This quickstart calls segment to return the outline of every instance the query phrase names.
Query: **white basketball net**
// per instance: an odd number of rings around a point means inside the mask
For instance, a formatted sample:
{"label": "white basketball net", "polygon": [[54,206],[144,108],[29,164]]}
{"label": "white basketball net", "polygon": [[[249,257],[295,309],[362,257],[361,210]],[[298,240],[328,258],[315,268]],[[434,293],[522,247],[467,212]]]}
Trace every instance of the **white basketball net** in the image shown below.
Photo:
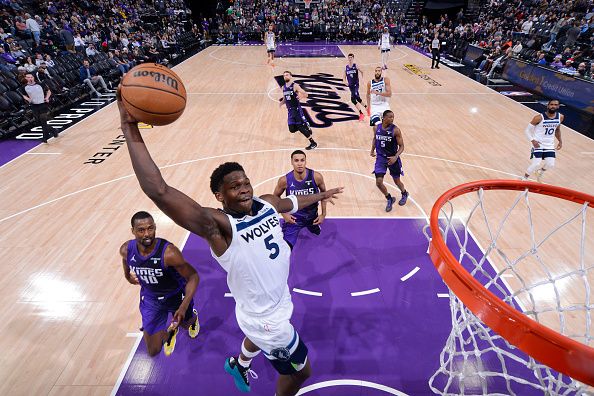
{"label": "white basketball net", "polygon": [[[485,203],[484,191],[480,189],[476,193],[463,195],[454,199],[465,197],[468,210],[461,215],[455,211],[451,199],[441,210],[440,229],[444,240],[456,254],[459,248],[458,261],[490,291],[503,297],[503,301],[536,321],[582,343],[592,346],[592,311],[594,307],[590,287],[594,281],[594,238],[586,239],[587,204],[581,205],[551,197],[545,197],[525,191],[519,192],[510,209],[505,212],[498,210],[500,219],[490,219],[487,213],[494,213]],[[449,290],[452,330],[440,355],[440,367],[429,380],[429,386],[434,393],[441,395],[517,395],[534,394],[557,395],[592,395],[590,388],[537,362],[509,343],[484,324]],[[544,199],[550,205],[563,204],[562,214],[565,220],[559,220],[543,233],[535,229],[535,224],[544,213],[539,210]],[[564,242],[568,236],[560,236],[567,231],[570,238],[574,236],[572,268],[558,271],[558,262],[551,262],[547,254],[555,255],[550,246],[558,252],[568,248]],[[504,237],[510,222],[517,223],[518,217],[524,225],[525,245],[522,250],[507,247],[517,242],[518,236]],[[478,228],[483,239],[476,241],[487,248],[471,255],[471,239]],[[568,288],[579,289],[582,300],[578,301],[567,301]],[[535,213],[530,201],[535,201],[539,207]],[[550,303],[542,304],[542,295],[550,299]],[[509,199],[513,193],[489,191],[506,194]],[[476,194],[476,202],[467,201]],[[540,274],[537,280],[534,274]]]}
{"label": "white basketball net", "polygon": [[310,6],[313,0],[304,0],[305,7],[306,9],[310,9]]}

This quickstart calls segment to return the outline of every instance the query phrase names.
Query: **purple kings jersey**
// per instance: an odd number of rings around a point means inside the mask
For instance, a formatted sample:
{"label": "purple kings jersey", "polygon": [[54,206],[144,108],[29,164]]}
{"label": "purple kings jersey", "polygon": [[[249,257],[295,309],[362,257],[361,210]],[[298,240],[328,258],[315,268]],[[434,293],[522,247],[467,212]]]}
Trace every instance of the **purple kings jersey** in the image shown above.
{"label": "purple kings jersey", "polygon": [[294,87],[294,83],[289,84],[291,85],[283,84],[283,94],[287,108],[290,112],[294,111],[301,110],[301,105],[297,96],[297,92],[295,92]]}
{"label": "purple kings jersey", "polygon": [[349,87],[358,87],[359,85],[359,74],[356,63],[352,67],[346,64],[346,70],[345,70]]}
{"label": "purple kings jersey", "polygon": [[398,145],[396,139],[394,135],[394,129],[396,125],[392,124],[385,129],[380,122],[377,127],[375,135],[375,146],[376,152],[378,156],[386,157],[395,155],[398,149]]}
{"label": "purple kings jersey", "polygon": [[[286,174],[287,185],[286,190],[286,196],[293,195],[310,195],[319,193],[320,191],[315,182],[313,170],[306,168],[306,178],[302,181],[296,180],[293,170]],[[300,210],[293,214],[298,220],[314,220],[318,214],[318,202]]]}
{"label": "purple kings jersey", "polygon": [[157,297],[167,297],[184,290],[186,283],[185,279],[173,268],[164,266],[164,254],[166,247],[170,244],[166,239],[156,238],[155,248],[148,256],[144,256],[139,253],[136,240],[131,240],[128,242],[127,257],[127,264],[131,270],[135,273],[141,286],[141,295],[148,294]]}

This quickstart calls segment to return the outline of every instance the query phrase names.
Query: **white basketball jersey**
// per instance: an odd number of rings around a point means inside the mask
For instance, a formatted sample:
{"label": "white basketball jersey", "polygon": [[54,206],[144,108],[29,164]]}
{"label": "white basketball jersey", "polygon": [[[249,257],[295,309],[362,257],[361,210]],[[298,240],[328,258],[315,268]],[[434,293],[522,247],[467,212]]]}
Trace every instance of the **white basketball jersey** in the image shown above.
{"label": "white basketball jersey", "polygon": [[557,128],[561,123],[560,118],[560,114],[561,113],[557,112],[554,118],[547,118],[546,113],[542,114],[542,119],[540,123],[536,126],[535,131],[535,138],[540,144],[540,149],[555,149],[555,132]]}
{"label": "white basketball jersey", "polygon": [[268,49],[274,49],[275,47],[275,36],[274,32],[267,31],[266,34],[266,44]]}
{"label": "white basketball jersey", "polygon": [[[379,105],[379,106],[383,105],[387,105],[388,101],[388,97],[376,94],[371,93],[370,104],[374,106]],[[379,81],[371,80],[371,85],[370,89],[373,91],[374,90],[381,92],[386,92],[386,88],[383,76]]]}
{"label": "white basketball jersey", "polygon": [[263,315],[272,312],[284,300],[291,297],[287,283],[289,272],[291,249],[283,238],[278,213],[272,205],[254,196],[253,214],[238,218],[233,217],[227,214],[233,232],[231,242],[224,254],[218,257],[211,251],[212,255],[227,273],[227,283],[239,309],[246,314]]}
{"label": "white basketball jersey", "polygon": [[380,41],[381,50],[390,49],[390,34],[388,33],[382,33]]}

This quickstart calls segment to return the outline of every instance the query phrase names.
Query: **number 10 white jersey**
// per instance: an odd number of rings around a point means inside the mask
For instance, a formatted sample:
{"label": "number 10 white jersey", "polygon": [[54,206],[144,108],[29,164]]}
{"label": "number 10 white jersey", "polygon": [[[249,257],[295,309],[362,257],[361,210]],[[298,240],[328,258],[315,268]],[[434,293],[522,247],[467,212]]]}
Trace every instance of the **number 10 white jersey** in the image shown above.
{"label": "number 10 white jersey", "polygon": [[223,255],[218,257],[211,251],[212,255],[227,273],[227,283],[239,309],[249,315],[264,315],[271,312],[285,299],[291,297],[287,283],[289,273],[291,249],[284,239],[280,224],[280,216],[274,207],[269,203],[254,196],[252,208],[253,215],[249,215],[239,218],[227,214],[231,225],[232,233],[231,243]]}
{"label": "number 10 white jersey", "polygon": [[560,118],[560,114],[561,113],[557,112],[554,118],[547,118],[546,113],[542,114],[542,119],[539,124],[535,128],[535,140],[539,142],[541,149],[555,149],[555,132],[561,123]]}

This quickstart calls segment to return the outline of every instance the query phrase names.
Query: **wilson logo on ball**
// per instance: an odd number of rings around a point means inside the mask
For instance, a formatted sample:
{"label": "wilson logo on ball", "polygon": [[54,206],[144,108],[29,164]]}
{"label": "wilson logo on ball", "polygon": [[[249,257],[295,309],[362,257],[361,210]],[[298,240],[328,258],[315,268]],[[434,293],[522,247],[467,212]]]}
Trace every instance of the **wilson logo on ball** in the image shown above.
{"label": "wilson logo on ball", "polygon": [[152,71],[141,70],[134,72],[133,77],[145,77],[149,76],[153,78],[156,83],[160,82],[164,83],[177,91],[178,89],[178,81],[171,77],[161,73]]}

